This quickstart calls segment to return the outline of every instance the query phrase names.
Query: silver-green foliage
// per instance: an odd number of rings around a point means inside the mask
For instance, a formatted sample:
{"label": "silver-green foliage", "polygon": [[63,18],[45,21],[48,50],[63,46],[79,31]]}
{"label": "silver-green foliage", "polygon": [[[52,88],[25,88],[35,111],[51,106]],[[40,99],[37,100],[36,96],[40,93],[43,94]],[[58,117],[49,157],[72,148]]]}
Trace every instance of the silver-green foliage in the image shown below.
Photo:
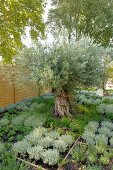
{"label": "silver-green foliage", "polygon": [[98,130],[99,132],[99,134],[104,135],[107,137],[111,137],[112,135],[112,133],[110,129],[106,127],[102,127]]}
{"label": "silver-green foliage", "polygon": [[0,113],[4,113],[5,109],[6,108],[0,108]]}
{"label": "silver-green foliage", "polygon": [[60,135],[57,131],[52,131],[47,133],[44,135],[53,139],[53,140],[57,139]]}
{"label": "silver-green foliage", "polygon": [[103,103],[112,104],[113,104],[113,96],[106,96],[108,97],[103,97],[102,100]]}
{"label": "silver-green foliage", "polygon": [[109,121],[102,121],[101,126],[104,127],[109,128],[107,129],[113,130],[113,123]]}
{"label": "silver-green foliage", "polygon": [[44,124],[46,120],[45,118],[40,116],[33,115],[31,116],[30,116],[25,120],[24,125],[26,126],[35,127],[39,127],[43,125],[44,125]]}
{"label": "silver-green foliage", "polygon": [[53,149],[47,149],[49,150],[45,150],[42,154],[42,159],[45,164],[54,165],[58,164],[60,158],[59,153],[57,150]]}
{"label": "silver-green foliage", "polygon": [[89,122],[87,126],[85,128],[86,131],[94,133],[96,132],[99,125],[98,122],[94,121],[90,121],[92,122]]}
{"label": "silver-green foliage", "polygon": [[[34,158],[36,160],[42,159],[44,162],[45,163],[51,165],[56,165],[58,162],[60,157],[60,153],[65,152],[70,145],[72,145],[73,141],[73,139],[71,135],[61,135],[56,131],[52,131],[48,130],[45,128],[40,127],[35,129],[28,135],[23,139],[23,141],[15,143],[12,147],[13,152],[17,155],[19,153],[28,153],[30,159]],[[51,148],[53,149],[50,149]]]}
{"label": "silver-green foliage", "polygon": [[27,151],[27,152],[29,155],[29,157],[30,159],[35,158],[37,160],[39,160],[41,157],[41,155],[44,150],[42,146],[38,145],[36,145],[36,146],[28,148]]}
{"label": "silver-green foliage", "polygon": [[81,103],[87,105],[91,105],[93,101],[92,99],[82,98],[80,102]]}
{"label": "silver-green foliage", "polygon": [[37,128],[33,130],[34,131],[29,134],[30,135],[25,136],[25,139],[31,143],[32,144],[38,144],[38,141],[41,140],[42,136],[48,131],[44,128]]}
{"label": "silver-green foliage", "polygon": [[24,111],[28,111],[29,107],[23,102],[18,102],[15,107],[17,110]]}
{"label": "silver-green foliage", "polygon": [[93,104],[96,105],[97,105],[101,104],[102,100],[101,102],[101,99],[100,99],[96,98],[98,99],[93,100]]}
{"label": "silver-green foliage", "polygon": [[94,133],[89,131],[85,131],[82,136],[83,140],[84,139],[88,145],[94,145],[95,143],[95,134]]}
{"label": "silver-green foliage", "polygon": [[47,93],[41,96],[45,99],[53,99],[54,98],[54,94],[52,93]]}
{"label": "silver-green foliage", "polygon": [[4,117],[4,119],[3,117],[0,121],[0,127],[5,126],[9,124],[9,120],[8,119]]}
{"label": "silver-green foliage", "polygon": [[100,104],[97,108],[98,112],[102,114],[104,114],[106,111],[106,104]]}
{"label": "silver-green foliage", "polygon": [[70,135],[61,135],[60,138],[61,140],[65,140],[64,141],[68,146],[72,145],[74,141],[72,136]]}
{"label": "silver-green foliage", "polygon": [[45,103],[40,103],[40,104],[36,102],[35,102],[31,104],[30,109],[37,109],[35,110],[42,109],[43,107],[47,107],[45,105]]}
{"label": "silver-green foliage", "polygon": [[90,137],[94,139],[95,138],[95,134],[94,133],[89,131],[85,131],[82,136],[83,139],[86,140]]}
{"label": "silver-green foliage", "polygon": [[76,100],[82,104],[89,105],[96,105],[97,106],[102,103],[101,97],[100,99],[99,96],[94,93],[85,91],[79,91],[81,92],[77,92],[76,99]]}
{"label": "silver-green foliage", "polygon": [[96,85],[100,83],[101,75],[102,71],[101,67],[102,67],[102,55],[106,50],[101,47],[98,45],[94,44],[92,40],[88,37],[83,37],[77,41],[70,44],[55,45],[50,47],[38,45],[34,47],[28,49],[24,48],[16,59],[15,57],[15,61],[18,67],[17,68],[19,71],[17,75],[18,79],[18,80],[23,81],[29,83],[35,82],[44,87],[51,87],[51,86],[58,90],[59,89],[63,88],[64,86],[68,88],[72,91],[78,83],[90,85]]}
{"label": "silver-green foliage", "polygon": [[113,113],[113,104],[108,104],[102,103],[104,104],[100,104],[97,109],[99,113],[103,113],[101,114],[107,113],[105,114],[109,113]]}
{"label": "silver-green foliage", "polygon": [[112,113],[113,115],[113,104],[108,104],[106,108],[106,113]]}
{"label": "silver-green foliage", "polygon": [[15,108],[16,104],[11,104],[7,106],[6,109],[9,113],[14,113],[15,112]]}
{"label": "silver-green foliage", "polygon": [[28,117],[28,114],[29,113],[25,112],[21,114],[12,119],[11,123],[14,125],[20,125],[24,124],[24,120]]}
{"label": "silver-green foliage", "polygon": [[[113,144],[113,126],[112,122],[106,121],[102,121],[101,123],[93,122],[89,122],[87,126],[86,125],[85,130],[82,136],[82,137],[86,143],[84,144],[80,143],[80,146],[85,145],[86,147],[86,151],[84,153],[86,157],[88,163],[89,161],[92,165],[97,163],[97,161],[99,165],[105,165],[109,164],[110,160],[113,156],[113,150],[112,152]],[[77,157],[78,161],[81,161],[80,158],[82,154],[81,155],[83,149],[79,149],[79,150],[77,153],[75,149],[74,156]]]}
{"label": "silver-green foliage", "polygon": [[[101,146],[99,145],[103,146],[107,146],[108,141],[108,137],[111,137],[112,132],[111,131],[109,128],[101,126],[103,127],[99,128],[99,126],[98,122],[91,122],[93,121],[89,122],[87,126],[86,125],[85,130],[82,136],[84,140],[85,140],[88,145],[96,145],[94,144]],[[96,134],[97,133],[99,134]]]}
{"label": "silver-green foliage", "polygon": [[30,143],[26,140],[23,140],[23,141],[15,143],[14,145],[13,143],[12,150],[14,153],[15,154],[17,155],[19,153],[24,153],[28,150],[27,149],[31,147]]}
{"label": "silver-green foliage", "polygon": [[58,140],[56,140],[53,145],[54,148],[60,152],[65,152],[67,148],[68,145],[64,140],[60,139]]}
{"label": "silver-green foliage", "polygon": [[53,145],[54,140],[51,138],[47,136],[48,137],[41,138],[38,142],[38,144],[44,147],[45,148],[47,148]]}

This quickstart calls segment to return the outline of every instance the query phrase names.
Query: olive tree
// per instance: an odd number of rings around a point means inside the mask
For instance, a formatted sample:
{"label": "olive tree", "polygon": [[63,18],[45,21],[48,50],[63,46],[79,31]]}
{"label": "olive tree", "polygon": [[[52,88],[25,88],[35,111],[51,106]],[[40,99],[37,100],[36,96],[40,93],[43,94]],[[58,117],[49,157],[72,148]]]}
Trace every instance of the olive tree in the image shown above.
{"label": "olive tree", "polygon": [[51,87],[53,91],[56,95],[55,100],[55,114],[61,116],[66,115],[70,115],[71,113],[71,107],[72,95],[75,88],[81,86],[101,86],[102,84],[102,79],[103,73],[102,75],[103,67],[103,57],[105,52],[107,53],[106,49],[95,44],[87,37],[83,37],[75,43],[70,44],[66,43],[59,46],[58,45],[54,45],[51,47],[44,46],[38,45],[34,47],[27,49],[28,48],[22,49],[24,50],[20,52],[19,56],[16,57],[15,62],[19,71],[20,79],[28,83],[32,83],[35,82],[39,85],[43,87],[49,88]]}

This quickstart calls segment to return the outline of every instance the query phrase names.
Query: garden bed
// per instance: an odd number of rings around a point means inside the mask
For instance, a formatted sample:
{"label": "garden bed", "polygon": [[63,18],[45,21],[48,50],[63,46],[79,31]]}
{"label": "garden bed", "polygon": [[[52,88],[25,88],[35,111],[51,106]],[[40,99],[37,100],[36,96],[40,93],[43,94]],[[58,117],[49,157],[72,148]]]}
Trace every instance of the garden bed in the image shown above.
{"label": "garden bed", "polygon": [[[42,160],[37,161],[34,159],[29,159],[29,155],[27,152],[25,155],[21,154],[18,154],[18,158],[17,156],[16,159],[27,164],[31,165],[33,167],[38,168],[44,170],[58,170],[69,169],[70,166],[71,170],[73,166],[74,170],[75,170],[75,163],[74,161],[70,161],[70,163],[68,159],[69,159],[70,154],[74,148],[77,144],[80,138],[78,138],[70,148],[70,149],[63,153],[62,156],[62,160],[59,165],[54,166],[50,166],[46,164],[44,164]],[[68,164],[66,164],[66,162],[67,160],[68,162]],[[62,165],[63,164],[65,165]],[[77,165],[76,166],[77,168]]]}
{"label": "garden bed", "polygon": [[81,139],[78,142],[71,155],[72,157],[75,161],[71,161],[76,165],[81,167],[85,166],[86,167],[90,166],[89,167],[90,170],[90,167],[94,167],[100,170],[102,169],[107,170],[111,170],[113,167],[113,125],[111,122],[105,121],[100,122],[102,123],[94,122],[90,122],[86,127]]}
{"label": "garden bed", "polygon": [[[111,121],[111,117],[108,118],[106,115],[109,114],[109,110],[113,110],[108,108],[108,113],[104,115],[98,111],[98,107],[104,102],[111,102],[109,98],[98,98],[98,96],[88,94],[86,96],[88,100],[85,100],[85,95],[81,94],[77,100],[76,108],[76,112],[73,116],[69,117],[57,118],[54,115],[54,103],[53,98],[47,96],[43,97],[37,97],[31,100],[27,100],[28,107],[25,106],[26,101],[20,102],[22,103],[17,103],[19,111],[17,110],[10,105],[9,109],[2,114],[0,120],[0,161],[1,165],[0,166],[0,170],[7,170],[12,169],[13,166],[15,169],[21,170],[21,166],[25,170],[35,170],[40,166],[46,169],[51,170],[56,170],[54,169],[63,170],[77,170],[81,168],[87,170],[107,170],[111,168],[113,163],[112,157],[109,161],[109,164],[105,165],[101,163],[99,163],[98,159],[96,163],[91,163],[87,157],[86,152],[82,155],[86,159],[82,161],[77,158],[73,157],[74,152],[77,151],[77,146],[82,146],[86,145],[88,146],[86,138],[84,138],[84,133],[87,137],[88,133],[90,136],[90,143],[92,136],[92,131],[96,130],[95,135],[99,136],[99,132],[104,135],[106,140],[106,135],[113,133],[108,133],[113,131],[109,126],[112,128],[113,125]],[[34,158],[29,157],[29,153],[25,153],[17,152],[14,157],[14,152],[12,152],[12,146],[16,145],[16,143],[20,143],[36,129],[40,127],[45,129],[49,132],[54,131],[60,134],[60,136],[65,135],[72,136],[74,140],[78,139],[77,145],[73,147],[71,143],[68,147],[66,145],[66,150],[60,153],[60,158],[58,162],[54,165],[49,165],[43,162],[42,158],[38,160]],[[107,136],[108,140],[107,147],[113,148],[110,144],[111,138],[110,136]],[[108,125],[104,125],[104,130],[101,129],[102,121]],[[51,150],[56,149],[49,145],[46,150],[50,149]],[[47,137],[44,143],[47,145]],[[111,107],[111,104],[105,103]],[[82,135],[82,139],[78,137]],[[95,155],[99,158],[100,159],[99,155]],[[83,130],[86,125],[85,131]],[[4,145],[4,148],[1,146]],[[91,123],[87,123],[91,121]],[[8,167],[9,169],[5,168]],[[93,101],[93,103],[90,102]]]}
{"label": "garden bed", "polygon": [[52,131],[44,128],[36,128],[38,129],[34,129],[29,135],[25,136],[23,140],[20,142],[15,143],[12,148],[12,149],[14,153],[17,157],[17,159],[22,159],[20,160],[26,161],[35,165],[41,166],[42,167],[48,170],[56,170],[58,169],[58,165],[61,161],[62,163],[63,158],[65,158],[72,145],[74,141],[72,136],[71,135],[61,134],[56,131]]}

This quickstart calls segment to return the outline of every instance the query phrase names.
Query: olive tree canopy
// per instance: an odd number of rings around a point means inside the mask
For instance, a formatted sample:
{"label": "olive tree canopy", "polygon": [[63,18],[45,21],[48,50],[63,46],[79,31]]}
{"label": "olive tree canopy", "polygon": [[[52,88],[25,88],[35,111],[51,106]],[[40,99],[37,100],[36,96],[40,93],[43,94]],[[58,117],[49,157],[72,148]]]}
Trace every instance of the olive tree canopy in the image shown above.
{"label": "olive tree canopy", "polygon": [[21,81],[22,80],[28,83],[36,82],[39,85],[47,88],[48,87],[53,89],[56,93],[57,98],[56,101],[56,105],[57,109],[56,114],[62,115],[70,113],[68,108],[66,111],[58,111],[58,104],[63,102],[66,103],[66,107],[68,107],[69,106],[70,94],[72,94],[75,87],[82,86],[102,86],[103,70],[104,64],[104,60],[105,56],[110,57],[111,53],[110,54],[110,49],[105,49],[105,48],[93,43],[91,39],[87,37],[83,37],[75,43],[70,44],[66,43],[59,46],[58,45],[54,45],[51,47],[47,47],[40,45],[28,49],[26,48],[21,51],[19,55],[16,59],[16,64],[18,68]]}

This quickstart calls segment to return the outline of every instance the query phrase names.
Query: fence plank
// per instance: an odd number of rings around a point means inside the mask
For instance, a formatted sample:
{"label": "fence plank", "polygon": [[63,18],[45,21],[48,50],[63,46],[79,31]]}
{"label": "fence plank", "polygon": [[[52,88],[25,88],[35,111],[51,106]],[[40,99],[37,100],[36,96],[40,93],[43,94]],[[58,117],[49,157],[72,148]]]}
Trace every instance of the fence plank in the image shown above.
{"label": "fence plank", "polygon": [[[5,69],[4,67],[5,73],[3,74],[2,72],[0,75],[0,107],[4,107],[8,105],[8,104],[15,103],[18,101],[20,101],[26,98],[30,98],[31,97],[39,95],[37,94],[39,93],[35,90],[36,85],[29,86],[27,85],[21,85],[23,86],[19,87],[18,86],[14,81],[14,79],[11,71],[11,67],[6,67]],[[8,76],[4,76],[7,75],[8,72]]]}

